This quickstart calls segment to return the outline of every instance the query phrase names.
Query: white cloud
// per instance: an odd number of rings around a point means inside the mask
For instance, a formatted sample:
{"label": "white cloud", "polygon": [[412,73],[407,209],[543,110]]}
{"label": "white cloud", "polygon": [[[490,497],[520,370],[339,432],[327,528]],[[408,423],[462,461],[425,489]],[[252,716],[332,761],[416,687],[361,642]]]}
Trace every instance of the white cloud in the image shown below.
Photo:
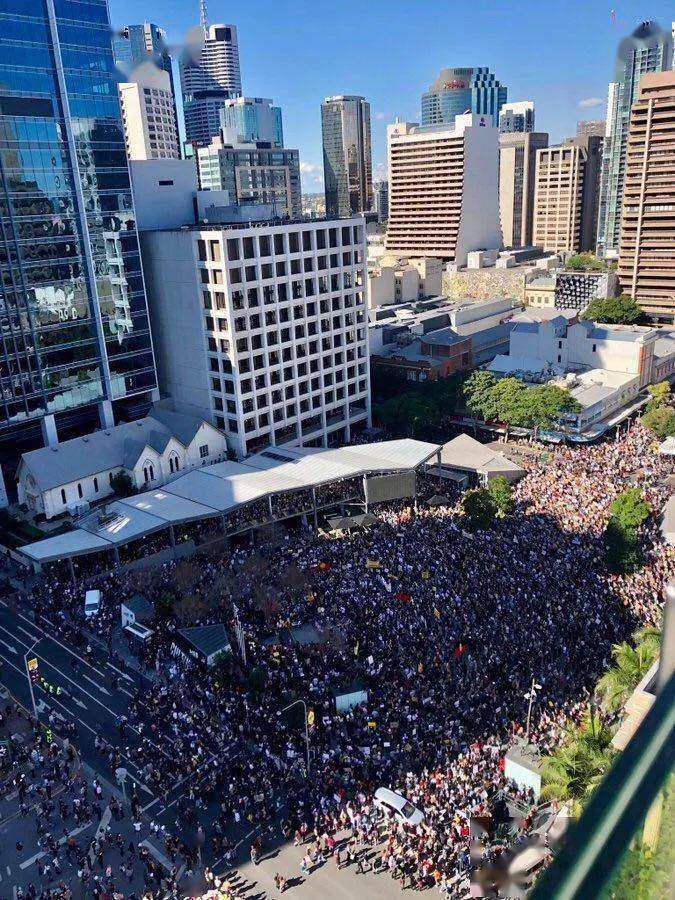
{"label": "white cloud", "polygon": [[300,162],[300,169],[303,185],[305,189],[312,188],[323,188],[323,167],[319,164],[308,162]]}
{"label": "white cloud", "polygon": [[388,113],[382,112],[376,112],[374,118],[379,121],[389,120],[391,118]]}
{"label": "white cloud", "polygon": [[580,100],[578,104],[579,108],[586,109],[598,107],[604,105],[604,99],[596,97],[591,97]]}

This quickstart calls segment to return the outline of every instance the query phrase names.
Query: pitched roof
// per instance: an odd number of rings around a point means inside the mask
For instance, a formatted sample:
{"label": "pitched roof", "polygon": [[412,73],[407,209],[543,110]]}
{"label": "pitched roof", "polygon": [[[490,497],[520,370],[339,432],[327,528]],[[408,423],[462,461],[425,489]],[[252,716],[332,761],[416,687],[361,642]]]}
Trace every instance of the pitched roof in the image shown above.
{"label": "pitched roof", "polygon": [[228,632],[224,625],[220,624],[184,628],[179,630],[179,634],[197,650],[205,656],[209,656],[220,651],[224,651],[230,647],[230,642]]}
{"label": "pitched roof", "polygon": [[40,448],[23,454],[21,460],[35,480],[40,491],[45,491],[105,471],[122,467],[132,468],[147,445],[162,453],[173,436],[187,447],[204,420],[199,418],[154,407],[146,418],[116,426],[62,442],[52,447]]}
{"label": "pitched roof", "polygon": [[466,434],[461,434],[441,447],[441,462],[443,466],[488,475],[497,475],[505,472],[525,474],[525,470],[512,461],[503,453],[483,444]]}

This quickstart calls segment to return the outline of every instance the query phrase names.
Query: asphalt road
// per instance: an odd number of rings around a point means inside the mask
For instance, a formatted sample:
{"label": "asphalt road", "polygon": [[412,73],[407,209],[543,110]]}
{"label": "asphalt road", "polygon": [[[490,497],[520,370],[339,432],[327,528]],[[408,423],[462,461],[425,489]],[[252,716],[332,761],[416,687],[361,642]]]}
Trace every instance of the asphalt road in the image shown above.
{"label": "asphalt road", "polygon": [[[140,678],[136,673],[122,673],[111,664],[104,651],[95,646],[88,662],[72,647],[68,646],[53,634],[54,629],[45,621],[34,621],[22,607],[17,607],[6,598],[0,598],[0,678],[17,700],[31,711],[32,705],[30,686],[26,671],[25,658],[37,657],[40,676],[51,686],[62,689],[58,696],[37,683],[33,686],[36,709],[41,722],[48,724],[50,711],[63,720],[75,723],[78,733],[74,740],[82,758],[94,771],[110,782],[112,774],[106,762],[93,745],[97,733],[115,746],[139,746],[139,734],[127,726],[123,743],[118,728],[120,719],[126,712]],[[125,762],[130,778],[136,781],[142,796],[150,800],[154,796],[149,788],[143,784],[136,766],[126,757]]]}

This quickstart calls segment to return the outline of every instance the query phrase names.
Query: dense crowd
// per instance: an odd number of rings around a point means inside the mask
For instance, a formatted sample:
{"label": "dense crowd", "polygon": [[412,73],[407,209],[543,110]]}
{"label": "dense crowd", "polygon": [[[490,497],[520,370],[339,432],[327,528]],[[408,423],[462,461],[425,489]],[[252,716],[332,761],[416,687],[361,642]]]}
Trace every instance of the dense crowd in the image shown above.
{"label": "dense crowd", "polygon": [[[666,500],[672,463],[654,453],[650,434],[637,424],[619,441],[590,447],[557,449],[549,460],[529,459],[528,474],[515,490],[515,513],[484,531],[466,533],[456,504],[412,509],[404,502],[377,507],[375,527],[333,540],[306,529],[290,533],[279,545],[241,548],[199,559],[200,576],[189,592],[205,600],[201,622],[233,621],[230,598],[213,606],[213,586],[228,580],[236,584],[236,605],[247,639],[247,666],[237,658],[195,678],[170,652],[176,622],[165,620],[146,649],[145,664],[158,673],[155,686],[130,704],[129,722],[143,737],[135,753],[149,785],[159,791],[194,773],[187,799],[177,806],[177,829],[190,825],[203,805],[216,803],[219,810],[208,838],[215,858],[232,859],[232,831],[249,822],[265,833],[280,816],[286,833],[311,844],[311,853],[330,851],[336,835],[347,827],[360,847],[378,846],[376,866],[409,887],[446,889],[450,879],[468,864],[469,818],[488,812],[496,793],[506,786],[501,763],[507,747],[524,732],[531,678],[542,686],[533,709],[531,739],[544,753],[560,743],[568,719],[581,717],[597,678],[609,664],[611,644],[627,638],[638,625],[659,623],[664,584],[675,575],[675,555],[659,538],[656,515],[643,528],[647,563],[636,575],[614,576],[605,573],[602,534],[612,499],[628,486],[639,486],[657,514]],[[372,795],[380,785],[398,790],[426,814],[423,823],[413,827],[395,821],[377,822]],[[34,601],[50,617],[69,606],[78,614],[83,588],[51,581],[36,594]],[[109,609],[99,627],[105,632],[118,621],[118,602],[139,588],[132,576],[109,577],[100,584]],[[310,777],[306,778],[303,722],[278,712],[297,697],[312,709]],[[357,681],[368,701],[347,711],[337,712],[334,695]],[[318,642],[298,643],[281,638],[286,626],[309,625]],[[172,562],[147,591],[158,597],[171,584]],[[268,603],[260,604],[261,585],[268,593]]]}

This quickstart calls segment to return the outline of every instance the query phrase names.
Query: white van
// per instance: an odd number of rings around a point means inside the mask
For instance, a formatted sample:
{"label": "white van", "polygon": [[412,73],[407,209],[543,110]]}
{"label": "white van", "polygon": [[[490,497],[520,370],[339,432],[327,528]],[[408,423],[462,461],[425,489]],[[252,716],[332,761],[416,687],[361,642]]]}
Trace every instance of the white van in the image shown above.
{"label": "white van", "polygon": [[98,614],[100,611],[100,604],[101,594],[100,590],[88,590],[85,595],[84,610],[84,614],[87,619]]}
{"label": "white van", "polygon": [[386,812],[394,815],[398,820],[411,825],[417,825],[424,821],[424,813],[418,809],[403,796],[387,788],[378,788],[374,795],[374,803],[376,807]]}

